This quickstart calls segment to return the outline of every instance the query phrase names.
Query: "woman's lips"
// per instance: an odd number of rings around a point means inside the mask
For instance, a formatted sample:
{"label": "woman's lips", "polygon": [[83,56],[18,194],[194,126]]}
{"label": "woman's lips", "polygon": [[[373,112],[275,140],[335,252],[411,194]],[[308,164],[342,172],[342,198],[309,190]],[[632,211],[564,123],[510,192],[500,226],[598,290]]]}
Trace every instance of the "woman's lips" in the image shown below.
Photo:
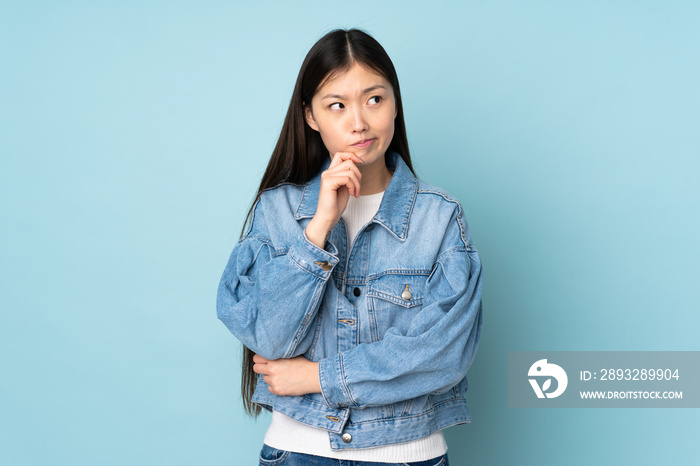
{"label": "woman's lips", "polygon": [[359,148],[363,148],[367,147],[373,143],[374,139],[373,137],[372,139],[368,139],[354,144],[351,146]]}

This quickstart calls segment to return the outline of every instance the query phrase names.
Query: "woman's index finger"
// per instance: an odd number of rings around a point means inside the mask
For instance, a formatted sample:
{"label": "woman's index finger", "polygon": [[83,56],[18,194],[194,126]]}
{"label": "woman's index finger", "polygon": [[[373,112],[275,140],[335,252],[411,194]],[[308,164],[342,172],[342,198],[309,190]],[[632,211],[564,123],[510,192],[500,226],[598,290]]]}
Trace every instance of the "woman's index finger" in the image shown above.
{"label": "woman's index finger", "polygon": [[341,163],[346,160],[350,160],[356,163],[362,163],[361,159],[355,154],[351,152],[337,152],[333,157],[329,169]]}

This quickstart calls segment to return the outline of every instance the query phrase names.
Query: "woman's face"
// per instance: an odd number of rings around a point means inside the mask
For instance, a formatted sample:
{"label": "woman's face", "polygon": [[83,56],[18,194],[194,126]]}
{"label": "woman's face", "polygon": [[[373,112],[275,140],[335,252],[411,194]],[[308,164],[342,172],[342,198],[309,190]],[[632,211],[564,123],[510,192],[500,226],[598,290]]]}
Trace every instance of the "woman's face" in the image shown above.
{"label": "woman's face", "polygon": [[362,167],[368,167],[377,162],[384,166],[384,155],[390,144],[394,133],[394,121],[397,114],[396,104],[392,86],[386,78],[355,63],[348,71],[325,83],[312,98],[311,107],[305,106],[307,122],[311,128],[319,132],[323,142],[332,157],[338,152],[353,152],[364,161]]}

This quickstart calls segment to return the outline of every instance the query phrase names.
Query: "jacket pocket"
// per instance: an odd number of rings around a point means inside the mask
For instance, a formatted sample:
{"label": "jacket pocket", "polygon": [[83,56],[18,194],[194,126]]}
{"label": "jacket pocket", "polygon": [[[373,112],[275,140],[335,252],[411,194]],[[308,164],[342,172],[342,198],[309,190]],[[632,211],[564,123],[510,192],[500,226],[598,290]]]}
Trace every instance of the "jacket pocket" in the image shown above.
{"label": "jacket pocket", "polygon": [[370,316],[371,333],[373,341],[381,340],[388,329],[394,327],[403,333],[407,330],[411,320],[422,307],[428,272],[416,271],[390,270],[369,281],[366,295],[368,299],[368,309]]}

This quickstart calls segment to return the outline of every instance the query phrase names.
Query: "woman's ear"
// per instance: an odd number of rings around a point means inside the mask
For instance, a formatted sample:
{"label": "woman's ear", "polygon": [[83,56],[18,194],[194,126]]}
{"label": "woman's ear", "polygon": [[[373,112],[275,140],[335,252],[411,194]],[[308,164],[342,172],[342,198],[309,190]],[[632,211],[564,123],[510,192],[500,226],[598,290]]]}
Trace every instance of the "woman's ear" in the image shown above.
{"label": "woman's ear", "polygon": [[305,118],[308,125],[314,130],[318,132],[319,130],[318,126],[315,121],[310,106],[304,103],[303,105],[305,114]]}

